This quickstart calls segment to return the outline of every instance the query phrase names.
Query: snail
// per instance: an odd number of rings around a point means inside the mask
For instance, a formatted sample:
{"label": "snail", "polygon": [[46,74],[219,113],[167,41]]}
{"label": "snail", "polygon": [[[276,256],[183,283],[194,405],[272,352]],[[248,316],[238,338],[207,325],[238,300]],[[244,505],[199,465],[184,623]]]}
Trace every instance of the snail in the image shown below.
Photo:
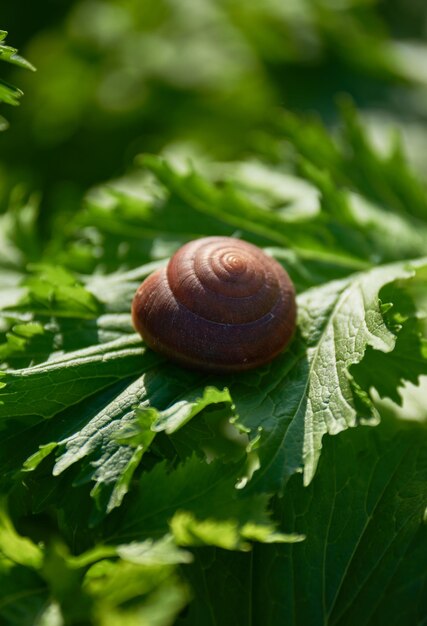
{"label": "snail", "polygon": [[279,263],[254,245],[231,237],[206,237],[186,243],[172,256],[166,268],[161,268],[144,280],[137,290],[132,303],[132,318],[134,327],[152,349],[187,367],[217,372],[244,371],[265,364],[279,354],[289,342],[295,330],[296,320],[295,290],[289,276]]}

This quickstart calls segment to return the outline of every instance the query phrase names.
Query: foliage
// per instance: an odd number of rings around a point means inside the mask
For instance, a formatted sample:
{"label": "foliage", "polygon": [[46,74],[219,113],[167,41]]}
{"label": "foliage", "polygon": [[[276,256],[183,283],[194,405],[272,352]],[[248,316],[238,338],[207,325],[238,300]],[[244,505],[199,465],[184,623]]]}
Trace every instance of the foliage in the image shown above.
{"label": "foliage", "polygon": [[[42,222],[45,229],[61,207],[61,212],[74,213],[87,187],[126,172],[138,152],[157,152],[171,143],[191,140],[220,159],[240,158],[245,154],[276,153],[269,140],[276,109],[284,105],[294,111],[318,111],[330,124],[335,118],[335,94],[350,93],[361,108],[374,114],[386,109],[404,128],[424,117],[425,41],[406,32],[397,39],[378,13],[399,0],[382,3],[371,0],[264,0],[259,4],[240,0],[69,0],[60,3],[48,0],[41,6],[28,2],[21,17],[11,2],[3,7],[2,18],[12,32],[28,43],[25,53],[38,69],[37,75],[19,73],[20,86],[32,97],[24,101],[20,111],[11,113],[15,131],[2,138],[7,158],[0,155],[0,209],[4,211],[14,185],[24,182],[27,194],[36,189],[43,193]],[[425,18],[424,2],[407,0],[400,23],[398,13],[389,8],[390,19],[401,24],[408,13],[419,28]]]}
{"label": "foliage", "polygon": [[[144,156],[139,174],[90,192],[85,206],[46,248],[41,263],[26,265],[27,244],[19,211],[5,234],[3,330],[0,406],[2,491],[5,495],[0,543],[3,554],[4,599],[1,612],[6,623],[54,623],[135,624],[250,623],[268,618],[268,624],[398,623],[398,612],[391,611],[390,599],[414,625],[423,616],[426,579],[422,564],[425,547],[426,464],[425,411],[412,424],[397,416],[407,383],[416,383],[427,371],[427,346],[420,309],[424,291],[427,203],[424,188],[402,159],[380,154],[373,148],[353,110],[345,108],[343,141],[330,139],[321,125],[293,117],[282,120],[280,130],[293,149],[281,166],[268,166],[259,161],[216,163]],[[298,289],[298,331],[289,349],[269,365],[252,372],[223,376],[184,371],[146,349],[130,324],[130,303],[137,284],[165,260],[149,261],[165,255],[190,238],[212,233],[237,234],[262,245],[284,264]],[[358,172],[382,170],[380,184]],[[23,604],[15,600],[18,588],[27,598]],[[381,407],[381,398],[388,398],[388,413]],[[314,146],[324,149],[322,163]]]}
{"label": "foliage", "polygon": [[[0,30],[0,60],[28,69],[34,69],[30,63],[17,54],[17,49],[6,45],[4,41],[7,35],[7,31]],[[0,79],[0,103],[4,102],[10,105],[15,106],[19,104],[19,99],[22,95],[22,91],[16,87]],[[0,117],[0,130],[7,128],[7,121],[2,117]]]}
{"label": "foliage", "polygon": [[[270,626],[421,626],[427,618],[426,532],[427,452],[425,394],[427,387],[427,197],[425,171],[412,167],[425,147],[423,42],[414,5],[405,2],[405,20],[389,14],[390,33],[383,19],[392,9],[363,0],[314,0],[254,3],[241,0],[125,0],[49,2],[31,4],[19,27],[36,32],[27,50],[40,71],[36,79],[22,77],[29,96],[3,139],[0,192],[6,210],[0,219],[0,623],[6,626],[215,626],[266,624]],[[268,365],[243,374],[215,375],[182,369],[149,350],[131,325],[130,304],[138,284],[185,242],[206,235],[230,235],[254,242],[283,264],[297,286],[298,328],[288,349]],[[381,104],[405,132],[384,134],[384,117],[372,112]],[[0,42],[0,58],[28,68],[16,51]],[[3,86],[3,100],[15,103],[19,92]],[[339,90],[351,94],[362,110],[347,96],[332,104]],[[417,43],[394,39],[394,34],[418,37]]]}

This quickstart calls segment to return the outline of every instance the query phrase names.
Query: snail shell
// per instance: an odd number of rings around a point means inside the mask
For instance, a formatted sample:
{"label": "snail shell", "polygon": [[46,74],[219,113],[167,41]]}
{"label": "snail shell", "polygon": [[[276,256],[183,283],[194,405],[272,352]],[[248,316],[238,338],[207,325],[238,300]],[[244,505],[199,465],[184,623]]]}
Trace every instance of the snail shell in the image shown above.
{"label": "snail shell", "polygon": [[252,244],[230,237],[207,237],[187,243],[174,254],[166,268],[159,269],[142,283],[135,294],[132,305],[132,317],[134,326],[151,348],[188,367],[219,372],[247,370],[269,362],[288,344],[295,330],[296,310],[294,287],[288,275],[279,263]]}

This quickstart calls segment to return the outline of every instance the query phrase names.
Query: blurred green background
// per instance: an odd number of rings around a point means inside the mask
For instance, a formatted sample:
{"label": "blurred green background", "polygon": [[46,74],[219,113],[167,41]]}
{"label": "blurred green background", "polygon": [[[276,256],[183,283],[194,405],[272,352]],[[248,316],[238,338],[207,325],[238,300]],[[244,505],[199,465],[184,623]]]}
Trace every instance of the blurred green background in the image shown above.
{"label": "blurred green background", "polygon": [[256,154],[274,162],[280,151],[274,136],[274,119],[281,107],[318,114],[333,129],[337,117],[336,100],[340,93],[350,94],[380,140],[383,129],[391,123],[401,126],[411,160],[421,169],[426,140],[427,96],[427,3],[423,0],[224,0],[46,0],[39,4],[31,0],[16,0],[2,5],[0,28],[9,31],[8,42],[37,67],[36,74],[2,64],[1,76],[24,89],[25,95],[19,108],[1,106],[1,113],[9,119],[10,129],[0,134],[0,210],[4,212],[12,202],[23,202],[29,193],[39,193],[40,211],[38,228],[47,237],[55,214],[71,215],[79,208],[84,192],[93,185],[131,170],[135,156],[142,152],[157,152],[173,144],[190,141],[216,159],[228,160]]}

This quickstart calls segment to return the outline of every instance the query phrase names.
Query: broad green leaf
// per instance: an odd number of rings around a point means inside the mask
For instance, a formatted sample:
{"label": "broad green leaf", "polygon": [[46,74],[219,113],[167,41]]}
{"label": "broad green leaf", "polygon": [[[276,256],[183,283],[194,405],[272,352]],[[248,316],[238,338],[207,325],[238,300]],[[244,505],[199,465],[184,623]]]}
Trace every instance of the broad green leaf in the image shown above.
{"label": "broad green leaf", "polygon": [[[156,424],[159,419],[157,412],[149,409],[142,410],[144,406],[167,404],[172,408],[164,409],[167,415],[181,417],[183,423],[199,412],[208,404],[220,402],[229,397],[227,393],[212,389],[209,396],[204,395],[190,404],[174,397],[183,383],[187,377],[170,378],[166,387],[161,376],[156,376],[156,370],[148,372],[129,387],[100,412],[96,412],[84,428],[59,443],[64,450],[59,453],[54,469],[54,474],[58,475],[82,458],[89,457],[92,471],[83,473],[86,482],[91,479],[95,481],[92,494],[101,510],[106,506],[107,512],[120,505],[133,474],[143,454],[151,444],[156,432],[164,429]],[[142,429],[129,440],[123,439],[123,435],[129,435],[129,431],[123,430],[126,424],[133,425],[136,418]],[[127,445],[120,445],[124,440]]]}
{"label": "broad green leaf", "polygon": [[[404,102],[406,131],[416,115],[422,156],[425,146],[422,108],[427,76],[423,66],[424,43],[397,42],[387,35],[384,19],[404,34],[415,20],[410,10],[400,24],[400,0],[394,13],[365,0],[322,0],[252,3],[247,0],[139,3],[76,2],[62,20],[28,43],[42,70],[38,81],[26,83],[36,105],[22,110],[24,124],[5,135],[0,166],[0,571],[0,625],[10,626],[215,626],[264,624],[294,626],[425,626],[427,587],[425,380],[427,372],[426,305],[427,193],[425,183],[409,168],[398,137],[379,149],[351,106],[344,103],[339,124],[330,104],[337,90],[351,91],[367,117],[375,100],[378,120]],[[144,276],[162,266],[182,243],[204,235],[232,235],[258,244],[279,260],[294,280],[298,295],[298,328],[288,349],[268,365],[251,372],[220,376],[184,370],[150,351],[132,328],[130,310],[133,294]],[[141,156],[132,171],[89,192],[81,210],[77,207],[85,186],[121,170],[138,149],[161,151],[159,156]],[[272,110],[274,103],[300,110],[320,111],[328,125]],[[0,60],[29,68],[0,30]],[[17,105],[23,92],[0,79],[0,102]],[[42,24],[43,6],[28,13]]]}
{"label": "broad green leaf", "polygon": [[316,476],[308,487],[304,487],[302,476],[294,476],[289,482],[282,497],[275,500],[275,512],[283,532],[303,532],[306,540],[296,544],[255,545],[251,553],[238,555],[219,550],[196,551],[194,562],[184,572],[194,589],[194,596],[187,613],[178,623],[184,625],[228,623],[230,611],[239,624],[267,623],[273,626],[284,624],[291,626],[314,624],[384,626],[406,624],[422,624],[426,613],[425,591],[427,587],[426,567],[427,533],[423,519],[427,498],[427,457],[426,430],[422,427],[406,427],[400,422],[390,422],[373,429],[364,427],[327,438]]}
{"label": "broad green leaf", "polygon": [[[299,332],[290,349],[268,366],[247,374],[227,377],[201,376],[164,363],[148,351],[139,362],[141,370],[145,372],[139,379],[110,397],[101,395],[79,409],[79,420],[72,419],[73,410],[56,421],[50,433],[56,437],[48,439],[44,431],[34,441],[35,447],[28,457],[26,467],[33,470],[52,451],[57,456],[53,474],[57,476],[77,463],[80,477],[74,480],[78,484],[94,481],[92,492],[99,514],[119,506],[145,453],[154,440],[153,431],[172,430],[181,427],[209,404],[232,400],[237,414],[237,424],[248,431],[252,449],[256,448],[260,466],[247,486],[249,490],[271,491],[282,487],[295,471],[304,471],[307,483],[312,478],[320,454],[322,438],[327,432],[334,434],[376,414],[368,395],[371,384],[362,370],[367,347],[385,358],[395,349],[396,335],[385,324],[379,298],[383,286],[414,275],[414,270],[403,265],[394,265],[363,272],[306,292],[299,297]],[[43,378],[51,387],[53,372],[57,371],[61,408],[67,407],[61,389],[65,387],[63,364],[78,365],[83,359],[77,353],[25,371],[38,373],[37,390]],[[414,381],[425,371],[424,357],[420,354],[420,359],[409,372],[400,371],[398,380],[388,392],[391,397],[401,377]],[[356,364],[363,364],[356,381],[352,381],[351,368]],[[44,394],[40,401],[45,414],[52,404]],[[104,344],[95,348],[105,368]],[[391,289],[389,299],[392,303],[400,298],[400,291]],[[79,397],[67,398],[68,407],[87,395],[81,391]],[[138,415],[143,417],[147,408],[147,422],[137,426]],[[119,360],[120,352],[111,356],[112,364]],[[99,368],[97,356],[89,371]],[[126,281],[122,281],[121,292],[127,293]],[[133,371],[120,369],[121,374],[130,376]],[[33,394],[31,400],[35,411],[37,395]],[[23,384],[20,376],[13,380],[15,385]],[[420,341],[413,335],[414,346]],[[2,392],[7,393],[10,382]],[[24,406],[21,395],[19,407]],[[185,445],[185,434],[180,445]]]}
{"label": "broad green leaf", "polygon": [[[205,547],[196,550],[194,563],[184,569],[184,575],[193,590],[193,596],[187,609],[177,622],[178,626],[197,626],[202,623],[208,626],[227,625],[251,626],[255,624],[256,594],[252,594],[252,588],[259,586],[261,577],[267,577],[273,587],[275,580],[274,568],[267,571],[260,568],[255,557],[256,553],[255,548],[249,553],[241,552],[233,552],[219,548]],[[263,602],[264,610],[270,604],[271,593],[264,595]],[[264,615],[259,623],[268,623]]]}
{"label": "broad green leaf", "polygon": [[[422,523],[427,497],[426,485],[427,455],[425,428],[409,429],[387,424],[373,431],[363,428],[328,441],[320,462],[318,474],[309,488],[303,489],[299,478],[293,478],[278,508],[286,530],[304,532],[307,537],[305,542],[292,548],[265,548],[258,555],[260,566],[276,568],[276,590],[278,602],[270,614],[271,623],[301,624],[326,622],[332,624],[378,624],[399,623],[399,618],[414,624],[425,615],[425,600],[422,594],[422,586],[427,584],[426,573],[421,564],[427,545],[426,527]],[[257,596],[260,601],[264,593],[269,593],[266,579],[257,587]],[[407,578],[403,587],[399,585],[400,571],[406,571]],[[391,600],[398,615],[393,616],[387,605]],[[293,594],[296,587],[301,591],[296,598]]]}
{"label": "broad green leaf", "polygon": [[152,362],[152,354],[146,354],[138,339],[133,335],[109,343],[62,355],[55,359],[23,370],[10,371],[2,374],[1,380],[2,388],[0,392],[0,417],[21,416],[34,414],[47,418],[118,380],[134,375],[142,369],[144,360]]}
{"label": "broad green leaf", "polygon": [[[298,537],[275,534],[267,511],[268,495],[247,496],[240,490],[236,489],[236,485],[244,471],[244,462],[224,464],[218,460],[208,464],[194,456],[170,472],[164,462],[155,466],[151,472],[143,473],[139,481],[138,489],[128,495],[126,520],[120,519],[120,511],[115,511],[106,521],[106,541],[116,543],[133,541],[135,538],[158,537],[168,532],[170,526],[177,542],[186,545],[214,544],[231,549],[241,547],[244,539],[280,541],[295,541]],[[153,484],[157,485],[155,491],[149,487]]]}
{"label": "broad green leaf", "polygon": [[[58,355],[117,340],[134,333],[130,317],[130,302],[138,285],[146,275],[161,265],[153,263],[129,272],[123,272],[102,277],[93,276],[85,277],[86,287],[68,271],[47,266],[38,267],[33,276],[27,280],[27,288],[20,287],[23,281],[21,273],[3,274],[5,300],[1,319],[3,323],[4,343],[0,345],[0,356],[5,364],[3,368],[23,369],[53,358],[57,360]],[[10,300],[7,292],[10,283]]]}
{"label": "broad green leaf", "polygon": [[[249,488],[279,489],[295,471],[303,471],[306,484],[313,478],[320,453],[323,437],[326,433],[335,434],[356,425],[361,418],[369,419],[376,414],[370,401],[360,415],[350,372],[351,366],[362,362],[368,346],[381,353],[390,353],[395,349],[396,337],[384,323],[379,297],[381,288],[399,279],[414,277],[415,270],[402,264],[382,267],[354,275],[347,279],[307,291],[298,298],[299,313],[298,324],[301,336],[295,340],[290,350],[266,370],[252,373],[229,387],[240,422],[255,434],[261,429],[261,439],[259,444],[260,468],[254,475]],[[425,364],[421,358],[417,370],[419,375],[424,372]],[[366,381],[365,393],[369,391],[370,382]],[[392,296],[399,299],[399,289]],[[394,385],[388,393],[394,394]],[[413,371],[409,375],[412,381]]]}
{"label": "broad green leaf", "polygon": [[[173,424],[175,429],[204,409],[208,405],[229,400],[229,393],[212,388],[205,391],[204,386],[197,385],[188,399],[185,390],[192,379],[192,374],[170,366],[167,379],[161,373],[169,367],[159,368],[157,357],[147,353],[152,361],[145,361],[145,373],[135,381],[117,390],[113,389],[104,396],[98,397],[78,409],[79,419],[74,418],[75,409],[71,408],[67,413],[53,419],[53,426],[47,431],[56,436],[54,440],[38,441],[39,449],[26,460],[25,469],[34,470],[54,450],[57,458],[52,472],[56,477],[75,464],[79,464],[79,478],[75,479],[78,484],[94,481],[92,495],[96,502],[99,516],[120,505],[128,490],[130,481],[144,454],[149,448],[157,432],[167,429]],[[38,437],[46,437],[44,429]]]}
{"label": "broad green leaf", "polygon": [[107,344],[134,334],[134,330],[131,325],[129,313],[125,314],[108,314],[100,315],[96,320],[77,318],[46,318],[36,315],[32,321],[26,321],[29,317],[25,313],[20,317],[15,313],[5,315],[5,330],[4,343],[0,345],[0,357],[3,361],[2,369],[21,370],[57,358],[62,354],[91,347],[97,344]]}
{"label": "broad green leaf", "polygon": [[54,267],[44,267],[36,266],[32,268],[36,275],[28,277],[25,282],[28,292],[14,309],[26,311],[45,316],[69,317],[93,319],[101,313],[102,308],[93,295],[82,286],[71,273],[62,268]]}

